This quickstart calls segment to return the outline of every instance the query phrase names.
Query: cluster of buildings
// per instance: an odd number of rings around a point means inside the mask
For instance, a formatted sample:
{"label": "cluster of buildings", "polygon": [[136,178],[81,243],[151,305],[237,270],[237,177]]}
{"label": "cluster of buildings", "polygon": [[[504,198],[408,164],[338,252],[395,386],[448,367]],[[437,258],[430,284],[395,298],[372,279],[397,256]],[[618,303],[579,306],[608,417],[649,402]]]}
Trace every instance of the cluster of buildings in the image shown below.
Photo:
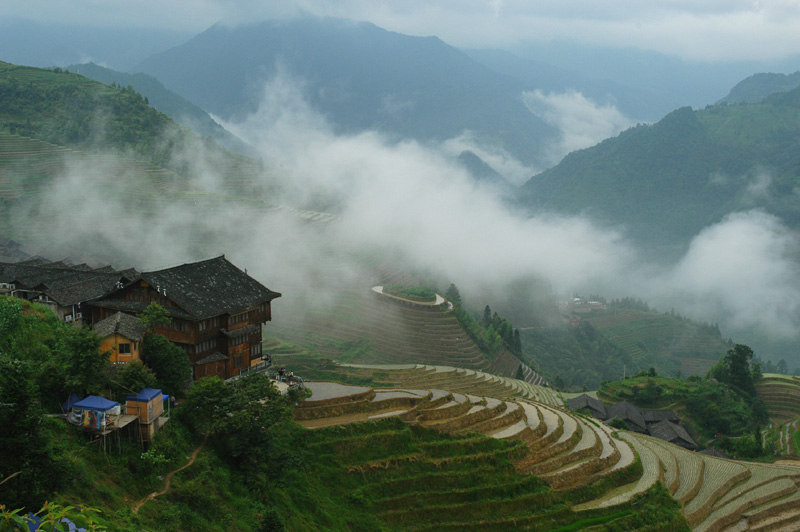
{"label": "cluster of buildings", "polygon": [[624,422],[628,429],[632,431],[647,434],[691,450],[695,450],[699,447],[680,423],[680,419],[672,410],[666,409],[658,410],[642,409],[626,401],[621,402],[607,407],[599,400],[586,394],[583,394],[568,400],[569,409],[575,411],[586,412],[596,418],[609,423],[616,419]]}
{"label": "cluster of buildings", "polygon": [[90,325],[103,339],[101,349],[110,351],[112,362],[128,362],[139,359],[141,342],[146,329],[137,317],[151,303],[157,303],[165,309],[172,321],[169,325],[155,328],[155,332],[162,335],[183,349],[192,364],[194,378],[216,375],[224,379],[231,378],[262,362],[262,325],[271,319],[271,302],[282,295],[267,288],[234,265],[223,256],[151,272],[140,272],[134,269],[116,270],[110,267],[93,268],[85,264],[74,265],[35,258],[14,262],[0,262],[0,292],[47,306],[63,321],[79,325]]}

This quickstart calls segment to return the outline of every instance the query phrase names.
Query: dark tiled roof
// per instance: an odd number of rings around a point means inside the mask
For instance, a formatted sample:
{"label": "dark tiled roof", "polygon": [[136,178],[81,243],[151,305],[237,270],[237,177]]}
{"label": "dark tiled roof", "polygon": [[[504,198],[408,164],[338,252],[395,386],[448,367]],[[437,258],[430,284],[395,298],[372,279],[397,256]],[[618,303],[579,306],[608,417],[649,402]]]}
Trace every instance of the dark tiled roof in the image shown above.
{"label": "dark tiled roof", "polygon": [[621,402],[606,408],[608,419],[618,418],[631,423],[636,426],[631,428],[636,428],[643,431],[646,431],[646,423],[640,409],[634,405],[626,401]]}
{"label": "dark tiled roof", "polygon": [[140,276],[152,286],[165,292],[165,296],[197,319],[202,319],[225,314],[235,314],[252,308],[281,296],[281,294],[270,290],[231,263],[223,255],[216,258],[152,272],[143,272]]}
{"label": "dark tiled roof", "polygon": [[568,406],[570,410],[577,411],[586,408],[600,412],[603,416],[607,415],[606,409],[602,402],[586,394],[581,395],[568,400]]}
{"label": "dark tiled roof", "polygon": [[654,423],[666,420],[675,423],[679,423],[679,418],[671,409],[654,410],[642,409],[641,412],[646,423]]}
{"label": "dark tiled roof", "polygon": [[115,289],[118,282],[132,279],[113,270],[109,272],[94,270],[75,269],[55,263],[49,263],[41,264],[30,261],[20,263],[0,263],[0,282],[17,284],[18,288],[40,291],[61,305],[65,306],[83,302],[101,297]]}
{"label": "dark tiled roof", "polygon": [[696,443],[682,426],[669,422],[671,421],[664,420],[651,426],[648,431],[652,436],[666,441],[673,442],[676,440],[680,440],[692,447],[696,448],[697,444]]}
{"label": "dark tiled roof", "polygon": [[131,340],[140,341],[146,331],[146,326],[142,324],[139,318],[124,313],[118,312],[113,315],[92,325],[92,329],[102,338],[115,333],[119,334]]}
{"label": "dark tiled roof", "polygon": [[216,352],[212,354],[207,356],[202,359],[197,361],[196,364],[205,364],[218,361],[228,360],[227,356],[219,352]]}

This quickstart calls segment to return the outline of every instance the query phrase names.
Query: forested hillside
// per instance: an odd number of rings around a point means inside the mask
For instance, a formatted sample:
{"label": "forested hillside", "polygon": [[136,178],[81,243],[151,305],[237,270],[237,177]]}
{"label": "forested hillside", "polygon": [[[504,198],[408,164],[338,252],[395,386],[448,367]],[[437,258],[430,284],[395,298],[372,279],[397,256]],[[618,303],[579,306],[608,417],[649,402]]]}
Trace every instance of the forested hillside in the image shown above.
{"label": "forested hillside", "polygon": [[711,106],[697,111],[687,108],[678,109],[654,125],[639,125],[594,147],[571,153],[559,165],[532,178],[522,188],[521,204],[535,212],[546,210],[570,214],[584,213],[610,226],[619,227],[645,247],[672,256],[682,251],[689,240],[703,228],[738,210],[759,208],[777,216],[791,227],[800,227],[800,210],[791,192],[797,188],[800,171],[800,153],[795,149],[794,140],[800,132],[800,88],[772,96],[760,104]]}
{"label": "forested hillside", "polygon": [[[264,173],[264,168],[259,162],[220,148],[214,141],[202,138],[179,126],[168,116],[152,108],[146,98],[129,86],[107,85],[61,69],[48,70],[0,62],[0,130],[5,132],[83,151],[111,153],[134,157],[184,176],[201,171],[214,171],[234,186],[244,185],[247,192],[252,192],[253,180],[243,184],[243,177]],[[242,188],[232,188],[231,192],[241,192]]]}

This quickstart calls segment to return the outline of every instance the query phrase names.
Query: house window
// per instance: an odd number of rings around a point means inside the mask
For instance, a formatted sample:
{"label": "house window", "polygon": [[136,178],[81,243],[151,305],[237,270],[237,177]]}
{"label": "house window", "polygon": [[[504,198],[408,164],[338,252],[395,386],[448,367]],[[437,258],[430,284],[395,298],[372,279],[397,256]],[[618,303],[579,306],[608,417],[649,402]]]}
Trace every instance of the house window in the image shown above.
{"label": "house window", "polygon": [[129,343],[120,343],[119,346],[119,354],[122,355],[130,355],[131,353],[131,344]]}
{"label": "house window", "polygon": [[242,366],[242,357],[238,355],[234,357],[234,368],[238,368]]}

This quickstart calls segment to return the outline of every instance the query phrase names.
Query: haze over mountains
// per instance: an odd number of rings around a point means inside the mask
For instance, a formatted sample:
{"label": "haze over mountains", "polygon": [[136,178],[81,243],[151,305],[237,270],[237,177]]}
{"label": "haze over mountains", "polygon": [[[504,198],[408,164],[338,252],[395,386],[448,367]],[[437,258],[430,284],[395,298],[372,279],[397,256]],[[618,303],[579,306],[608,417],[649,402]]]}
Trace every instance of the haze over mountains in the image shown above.
{"label": "haze over mountains", "polygon": [[[386,31],[372,24],[322,18],[301,18],[233,26],[218,24],[185,42],[142,59],[131,71],[142,70],[252,146],[281,185],[281,192],[266,201],[335,213],[338,222],[323,238],[339,250],[389,249],[488,301],[503,300],[521,283],[545,280],[558,291],[581,291],[646,298],[655,305],[673,304],[699,319],[720,322],[725,337],[744,327],[757,327],[791,338],[798,324],[778,316],[795,314],[798,290],[792,253],[796,164],[788,144],[793,136],[791,102],[777,102],[736,110],[673,111],[656,125],[636,127],[591,149],[573,153],[560,164],[531,180],[523,189],[520,212],[511,210],[486,189],[496,183],[522,184],[573,150],[589,147],[641,121],[655,121],[682,104],[701,106],[717,100],[753,70],[731,79],[746,63],[709,66],[694,85],[679,73],[698,73],[699,66],[650,52],[619,54],[615,68],[604,68],[597,54],[543,46],[558,65],[554,66],[530,49],[509,52],[461,51],[434,37],[413,37]],[[278,236],[276,225],[261,219],[247,222],[262,232],[267,253],[309,239],[305,229],[294,227]],[[719,277],[714,260],[738,250],[753,260],[735,276]],[[280,268],[307,280],[297,269],[319,260],[318,250],[297,250]],[[744,309],[735,296],[742,286],[758,305]],[[211,171],[198,178],[216,191],[224,190]],[[247,250],[245,255],[258,262],[263,251]],[[171,250],[168,235],[160,248]],[[350,276],[349,263],[338,269]]]}

